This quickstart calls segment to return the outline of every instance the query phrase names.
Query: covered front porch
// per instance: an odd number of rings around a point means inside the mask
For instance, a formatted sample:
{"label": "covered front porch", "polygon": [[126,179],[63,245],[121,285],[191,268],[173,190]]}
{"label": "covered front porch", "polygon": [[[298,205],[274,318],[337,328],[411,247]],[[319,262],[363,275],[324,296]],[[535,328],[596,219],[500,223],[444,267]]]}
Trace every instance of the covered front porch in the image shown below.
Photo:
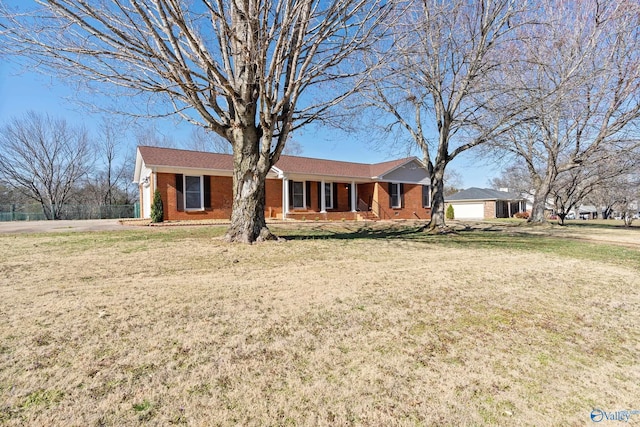
{"label": "covered front porch", "polygon": [[324,179],[304,179],[304,177],[296,178],[283,178],[283,217],[287,219],[306,220],[354,220],[375,219],[375,215],[371,214],[371,207],[375,183],[364,183],[353,180],[349,181]]}

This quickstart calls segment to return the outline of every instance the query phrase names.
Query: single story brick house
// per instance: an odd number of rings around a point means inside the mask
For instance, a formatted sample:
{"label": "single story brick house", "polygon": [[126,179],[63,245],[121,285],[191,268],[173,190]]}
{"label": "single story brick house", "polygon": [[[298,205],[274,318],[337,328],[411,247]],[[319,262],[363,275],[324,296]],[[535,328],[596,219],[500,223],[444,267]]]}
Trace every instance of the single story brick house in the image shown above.
{"label": "single story brick house", "polygon": [[520,195],[511,192],[482,188],[473,187],[454,194],[445,198],[445,210],[449,204],[453,206],[455,219],[480,219],[509,218],[517,213],[526,211],[526,200]]}
{"label": "single story brick house", "polygon": [[[430,219],[430,182],[427,169],[416,157],[412,157],[374,164],[356,163],[283,155],[267,176],[265,203],[265,217],[275,219],[339,220],[386,219]],[[152,198],[157,188],[160,192],[164,208],[164,220],[230,219],[232,206],[232,174],[233,160],[231,155],[166,148],[139,146],[137,150],[134,180],[139,186],[142,218],[150,218]]]}

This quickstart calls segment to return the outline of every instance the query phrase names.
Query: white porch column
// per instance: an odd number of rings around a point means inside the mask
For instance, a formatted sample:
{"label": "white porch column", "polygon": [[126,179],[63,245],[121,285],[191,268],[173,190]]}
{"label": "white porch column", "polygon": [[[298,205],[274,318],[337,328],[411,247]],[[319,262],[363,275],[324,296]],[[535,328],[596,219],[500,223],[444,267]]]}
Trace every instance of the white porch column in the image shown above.
{"label": "white porch column", "polygon": [[321,213],[326,213],[326,194],[325,181],[323,180],[321,180],[321,189],[320,193],[321,203]]}
{"label": "white porch column", "polygon": [[511,202],[509,201],[507,202],[508,210],[508,218],[511,218]]}
{"label": "white porch column", "polygon": [[282,209],[283,215],[283,220],[284,218],[285,220],[289,210],[289,181],[287,178],[283,178],[283,195],[282,199],[283,199]]}
{"label": "white porch column", "polygon": [[356,212],[357,208],[356,202],[357,198],[357,187],[355,181],[351,181],[351,204],[352,208],[351,212]]}

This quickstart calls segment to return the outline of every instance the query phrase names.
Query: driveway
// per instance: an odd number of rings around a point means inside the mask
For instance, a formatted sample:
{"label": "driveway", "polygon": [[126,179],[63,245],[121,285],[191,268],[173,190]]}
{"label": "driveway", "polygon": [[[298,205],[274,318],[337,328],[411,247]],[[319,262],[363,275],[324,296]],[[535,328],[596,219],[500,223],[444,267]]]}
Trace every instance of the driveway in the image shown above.
{"label": "driveway", "polygon": [[98,231],[117,230],[123,228],[118,219],[97,219],[95,220],[67,220],[45,221],[14,221],[0,222],[0,233],[33,233],[56,232],[91,231]]}

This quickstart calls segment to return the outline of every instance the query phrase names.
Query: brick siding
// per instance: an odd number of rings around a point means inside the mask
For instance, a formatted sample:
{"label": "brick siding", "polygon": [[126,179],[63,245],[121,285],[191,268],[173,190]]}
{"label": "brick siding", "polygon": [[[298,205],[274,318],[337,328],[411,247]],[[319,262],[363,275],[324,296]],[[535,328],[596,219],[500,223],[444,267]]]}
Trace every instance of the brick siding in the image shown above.
{"label": "brick siding", "polygon": [[494,201],[485,201],[484,204],[484,219],[489,219],[496,218],[496,202]]}
{"label": "brick siding", "polygon": [[[164,208],[164,220],[170,220],[230,219],[233,201],[232,182],[232,177],[211,176],[211,207],[201,211],[177,211],[176,175],[168,173],[157,173],[157,187],[160,191]],[[395,209],[389,207],[388,183],[384,183],[360,184],[358,191],[359,198],[368,203],[370,199],[376,200],[381,209],[376,213],[382,219],[430,219],[430,209],[422,207],[422,185],[404,184],[404,197],[403,208]],[[317,182],[312,182],[310,186],[310,205],[306,210],[289,213],[288,218],[315,220],[353,220],[357,218],[357,213],[351,212],[347,183],[337,183],[336,190],[337,206],[320,215],[318,188]],[[265,218],[282,218],[282,181],[275,179],[267,179],[265,190]],[[376,206],[374,202],[374,212]]]}
{"label": "brick siding", "polygon": [[[176,174],[158,173],[157,178],[158,189],[160,190],[164,208],[164,220],[190,220],[213,219],[230,219],[233,201],[232,181],[232,177],[211,176],[211,207],[201,211],[177,211]],[[270,218],[274,218],[281,217],[282,213],[281,205],[282,203],[282,184],[280,180],[269,179],[266,183],[265,192],[265,217]]]}

